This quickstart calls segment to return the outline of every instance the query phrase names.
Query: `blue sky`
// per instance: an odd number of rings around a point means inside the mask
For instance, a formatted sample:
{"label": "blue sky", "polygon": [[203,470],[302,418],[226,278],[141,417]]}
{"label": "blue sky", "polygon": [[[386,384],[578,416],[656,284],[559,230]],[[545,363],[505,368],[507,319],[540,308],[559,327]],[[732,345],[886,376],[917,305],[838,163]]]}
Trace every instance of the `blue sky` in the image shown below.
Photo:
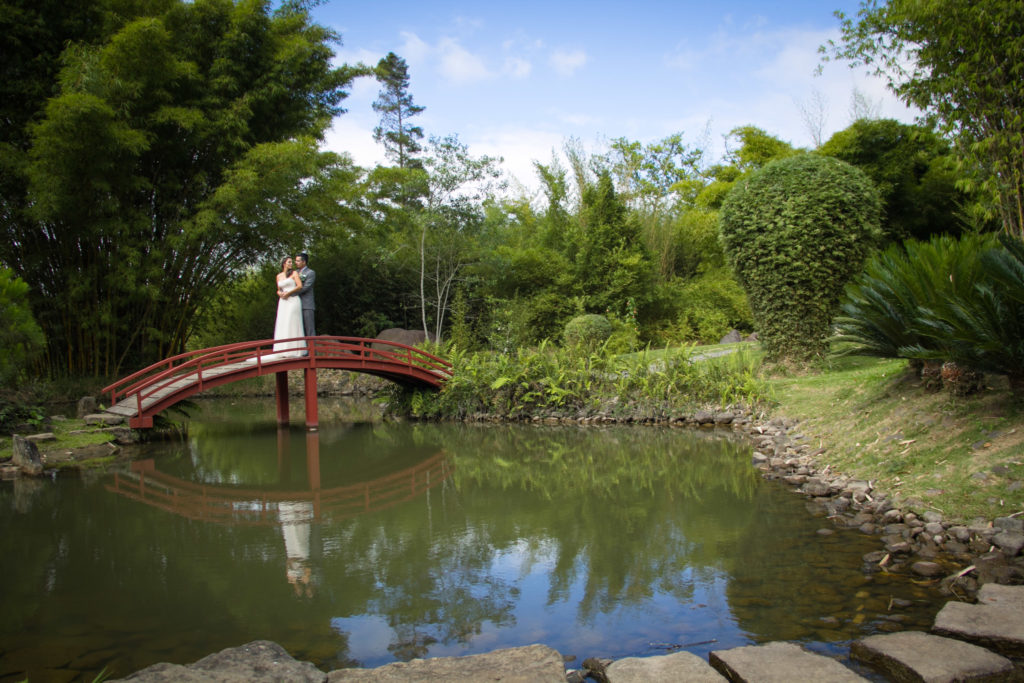
{"label": "blue sky", "polygon": [[[736,126],[753,124],[797,146],[812,146],[813,139],[800,111],[822,112],[824,139],[850,124],[850,102],[855,89],[876,107],[879,115],[910,122],[914,114],[891,96],[880,80],[842,63],[828,63],[817,77],[818,45],[839,35],[835,8],[855,15],[857,0],[783,0],[777,3],[724,0],[717,3],[637,0],[633,2],[521,1],[506,3],[443,1],[349,3],[333,0],[313,10],[316,20],[341,32],[343,43],[337,53],[341,62],[373,64],[391,50],[408,61],[412,98],[427,109],[414,120],[429,135],[457,134],[474,155],[504,156],[506,170],[528,187],[536,187],[532,161],[550,162],[571,136],[578,139],[587,151],[603,151],[609,139],[623,137],[648,143],[680,131],[688,145],[706,147],[713,162],[724,152],[723,135]],[[383,150],[371,139],[378,117],[371,107],[380,87],[373,79],[360,79],[345,103],[348,112],[337,119],[326,140],[329,148],[350,153],[361,166],[383,161]]]}

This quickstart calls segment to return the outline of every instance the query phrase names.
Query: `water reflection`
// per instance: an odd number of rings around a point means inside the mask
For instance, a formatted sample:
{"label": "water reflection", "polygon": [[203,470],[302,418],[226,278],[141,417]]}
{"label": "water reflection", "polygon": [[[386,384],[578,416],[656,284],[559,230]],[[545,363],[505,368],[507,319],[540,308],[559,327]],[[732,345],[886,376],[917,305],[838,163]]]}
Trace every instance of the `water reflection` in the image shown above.
{"label": "water reflection", "polygon": [[295,655],[329,669],[349,665],[373,666],[414,657],[460,655],[537,642],[580,657],[658,654],[682,646],[695,653],[771,639],[838,642],[873,631],[891,595],[922,605],[904,624],[927,623],[935,613],[926,590],[900,578],[865,577],[859,555],[876,548],[877,540],[851,532],[822,540],[799,498],[756,477],[747,445],[719,436],[664,429],[592,428],[369,423],[322,425],[319,432],[276,430],[272,409],[263,421],[216,412],[193,422],[188,443],[148,445],[147,457],[97,479],[44,482],[30,494],[0,485],[0,574],[7,579],[0,633],[0,678],[46,680],[43,667],[78,672],[85,681],[106,665],[116,677],[158,661],[190,662],[218,649],[262,638],[278,641]]}

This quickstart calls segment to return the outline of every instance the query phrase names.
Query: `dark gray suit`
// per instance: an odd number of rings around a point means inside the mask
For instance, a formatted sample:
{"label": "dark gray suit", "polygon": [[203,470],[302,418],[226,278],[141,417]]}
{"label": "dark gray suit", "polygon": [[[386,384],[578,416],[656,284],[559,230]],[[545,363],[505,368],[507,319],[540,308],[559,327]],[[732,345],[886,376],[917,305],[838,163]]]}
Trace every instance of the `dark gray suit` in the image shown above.
{"label": "dark gray suit", "polygon": [[315,272],[307,266],[298,272],[302,283],[302,288],[298,294],[301,303],[304,332],[305,336],[315,336],[315,301],[314,296]]}

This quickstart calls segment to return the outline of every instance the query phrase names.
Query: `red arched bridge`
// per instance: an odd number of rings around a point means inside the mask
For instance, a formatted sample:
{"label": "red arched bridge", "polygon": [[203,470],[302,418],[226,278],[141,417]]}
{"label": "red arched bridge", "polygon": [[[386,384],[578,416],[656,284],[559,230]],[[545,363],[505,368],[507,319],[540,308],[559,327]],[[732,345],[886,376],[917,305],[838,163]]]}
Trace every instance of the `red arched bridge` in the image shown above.
{"label": "red arched bridge", "polygon": [[[189,397],[210,388],[252,377],[276,374],[277,423],[286,425],[289,420],[288,387],[288,370],[304,370],[306,425],[310,430],[318,427],[316,373],[318,369],[331,368],[376,375],[409,386],[437,389],[452,375],[450,363],[421,349],[390,341],[352,337],[316,336],[279,340],[265,340],[237,343],[188,352],[163,360],[118,381],[102,390],[109,398],[108,412],[128,418],[131,428],[151,428],[155,415]],[[306,342],[306,348],[274,352],[274,345],[302,341]]]}

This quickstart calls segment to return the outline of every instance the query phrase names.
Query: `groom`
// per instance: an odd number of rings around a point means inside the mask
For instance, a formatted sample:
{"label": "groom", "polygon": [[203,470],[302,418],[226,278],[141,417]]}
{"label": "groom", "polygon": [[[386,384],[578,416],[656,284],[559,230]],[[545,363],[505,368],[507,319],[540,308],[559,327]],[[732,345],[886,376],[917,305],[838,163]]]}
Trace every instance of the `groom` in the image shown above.
{"label": "groom", "polygon": [[315,305],[314,294],[315,272],[308,265],[308,254],[300,253],[295,258],[295,262],[302,285],[298,293],[301,304],[304,333],[305,336],[316,336],[315,325]]}

